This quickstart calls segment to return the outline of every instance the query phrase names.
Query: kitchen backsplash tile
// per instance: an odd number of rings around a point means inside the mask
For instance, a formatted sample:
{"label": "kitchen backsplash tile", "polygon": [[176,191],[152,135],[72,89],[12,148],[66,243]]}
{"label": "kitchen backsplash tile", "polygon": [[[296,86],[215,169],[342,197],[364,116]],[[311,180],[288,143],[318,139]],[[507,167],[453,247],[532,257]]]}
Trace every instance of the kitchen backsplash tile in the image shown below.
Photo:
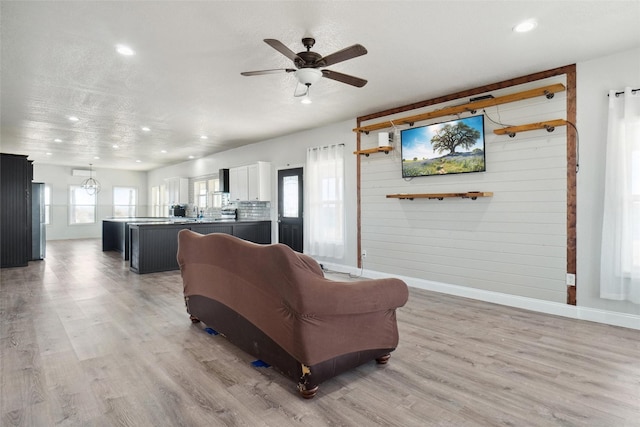
{"label": "kitchen backsplash tile", "polygon": [[238,210],[238,220],[270,220],[270,211],[271,209],[270,202],[266,201],[239,201],[235,203]]}

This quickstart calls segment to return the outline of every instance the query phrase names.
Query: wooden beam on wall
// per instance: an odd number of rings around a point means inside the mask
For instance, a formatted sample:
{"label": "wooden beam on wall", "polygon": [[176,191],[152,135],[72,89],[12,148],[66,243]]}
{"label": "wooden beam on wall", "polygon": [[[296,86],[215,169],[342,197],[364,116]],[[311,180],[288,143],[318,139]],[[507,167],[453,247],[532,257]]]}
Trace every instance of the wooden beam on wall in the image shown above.
{"label": "wooden beam on wall", "polygon": [[[577,138],[575,126],[577,117],[576,98],[576,65],[566,66],[567,93],[566,100],[566,108],[567,122],[571,124],[567,128],[567,141],[566,145],[567,155],[567,207],[566,211],[567,217],[567,272],[577,276],[577,229],[576,225],[577,221],[577,174],[578,170],[577,157]],[[573,286],[567,286],[567,304],[576,305],[577,301],[577,277]]]}

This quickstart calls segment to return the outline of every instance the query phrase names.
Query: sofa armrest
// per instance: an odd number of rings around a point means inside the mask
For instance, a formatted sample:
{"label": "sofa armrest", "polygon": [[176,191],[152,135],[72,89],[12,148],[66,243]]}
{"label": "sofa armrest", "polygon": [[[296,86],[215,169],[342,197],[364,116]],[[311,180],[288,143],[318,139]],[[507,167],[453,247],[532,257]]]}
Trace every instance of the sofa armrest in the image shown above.
{"label": "sofa armrest", "polygon": [[315,280],[308,280],[300,286],[291,288],[296,292],[288,301],[290,308],[299,314],[307,316],[343,315],[352,314],[377,312],[396,309],[404,305],[408,299],[408,287],[401,279],[392,278],[363,280],[354,282],[339,282],[321,278]]}
{"label": "sofa armrest", "polygon": [[302,253],[296,253],[298,259],[303,265],[307,269],[320,277],[324,277],[324,273],[322,269],[316,260],[312,258],[312,257]]}

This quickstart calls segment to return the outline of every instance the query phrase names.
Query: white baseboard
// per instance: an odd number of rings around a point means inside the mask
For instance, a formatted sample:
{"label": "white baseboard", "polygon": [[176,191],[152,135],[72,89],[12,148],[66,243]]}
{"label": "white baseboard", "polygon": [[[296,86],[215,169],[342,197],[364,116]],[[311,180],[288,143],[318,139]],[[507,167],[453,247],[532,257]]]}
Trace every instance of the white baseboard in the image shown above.
{"label": "white baseboard", "polygon": [[496,292],[474,288],[396,275],[369,270],[363,270],[352,267],[336,264],[323,263],[324,267],[332,271],[370,278],[377,279],[377,278],[396,277],[406,282],[411,287],[494,303],[559,316],[640,330],[640,316],[586,307],[577,306]]}

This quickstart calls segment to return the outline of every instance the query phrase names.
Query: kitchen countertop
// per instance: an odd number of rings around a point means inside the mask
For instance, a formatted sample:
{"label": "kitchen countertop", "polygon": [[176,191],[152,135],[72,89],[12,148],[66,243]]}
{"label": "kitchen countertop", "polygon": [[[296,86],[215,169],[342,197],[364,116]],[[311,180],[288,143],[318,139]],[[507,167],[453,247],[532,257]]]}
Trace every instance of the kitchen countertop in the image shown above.
{"label": "kitchen countertop", "polygon": [[168,217],[115,217],[113,218],[103,218],[102,221],[117,222],[129,222],[127,223],[136,222],[145,222],[168,221],[172,220]]}
{"label": "kitchen countertop", "polygon": [[269,222],[272,220],[253,220],[255,219],[247,220],[223,219],[175,219],[167,220],[136,222],[134,221],[129,223],[129,225],[140,226],[167,225],[177,225],[200,224],[207,224],[230,223],[241,223],[264,222]]}

